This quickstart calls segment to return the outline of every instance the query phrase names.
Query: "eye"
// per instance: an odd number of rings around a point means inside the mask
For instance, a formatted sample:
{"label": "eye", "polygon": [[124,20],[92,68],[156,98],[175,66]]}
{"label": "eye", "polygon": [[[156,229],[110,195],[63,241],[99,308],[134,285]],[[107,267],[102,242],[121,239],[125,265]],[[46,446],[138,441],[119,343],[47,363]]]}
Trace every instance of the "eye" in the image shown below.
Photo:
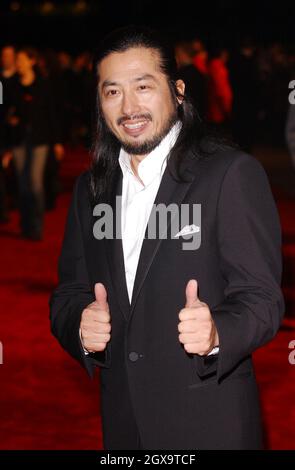
{"label": "eye", "polygon": [[112,90],[108,90],[106,93],[107,96],[116,96],[118,94],[118,90],[114,89],[110,89]]}
{"label": "eye", "polygon": [[150,87],[147,85],[140,85],[139,88],[139,90],[144,91],[148,89]]}

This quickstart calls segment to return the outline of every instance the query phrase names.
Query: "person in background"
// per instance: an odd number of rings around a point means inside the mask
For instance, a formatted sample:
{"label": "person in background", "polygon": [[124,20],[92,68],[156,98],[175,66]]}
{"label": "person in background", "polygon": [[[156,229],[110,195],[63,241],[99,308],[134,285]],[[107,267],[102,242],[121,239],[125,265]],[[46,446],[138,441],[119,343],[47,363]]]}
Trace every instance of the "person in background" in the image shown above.
{"label": "person in background", "polygon": [[198,38],[197,38],[192,41],[191,46],[193,50],[193,63],[198,71],[204,76],[206,77],[208,73],[208,53],[202,40]]}
{"label": "person in background", "polygon": [[[47,82],[51,88],[50,92],[51,96],[54,96],[54,103],[56,108],[56,112],[58,116],[59,127],[59,135],[63,143],[66,141],[65,102],[68,91],[67,89],[69,85],[64,82],[61,71],[61,67],[56,52],[50,49],[47,49],[41,52],[43,53],[38,55],[38,69],[41,75]],[[61,161],[64,155],[55,154],[52,144],[49,149],[45,170],[44,187],[45,185],[45,206],[46,210],[51,210],[55,208],[57,196],[61,189],[61,182],[59,176],[59,172]]]}
{"label": "person in background", "polygon": [[0,223],[5,223],[9,221],[7,202],[7,194],[5,176],[5,171],[9,164],[12,158],[11,152],[8,149],[11,142],[11,138],[8,125],[7,124],[6,118],[8,110],[8,104],[11,100],[12,91],[17,81],[16,64],[16,55],[15,46],[8,44],[1,49],[0,66],[0,80],[2,85],[3,95],[3,102],[0,106]]}
{"label": "person in background", "polygon": [[232,114],[232,124],[233,138],[244,151],[251,152],[255,136],[255,132],[257,120],[258,106],[258,98],[257,85],[259,78],[254,45],[250,39],[244,39],[237,52],[232,57],[229,63],[230,77],[230,81],[233,93]]}
{"label": "person in background", "polygon": [[36,68],[37,54],[35,50],[30,48],[22,48],[17,52],[16,66],[19,77],[11,95],[6,119],[11,133],[12,142],[10,143],[17,175],[19,188],[19,200],[21,233],[23,237],[33,240],[41,240],[43,233],[44,199],[44,172],[50,144],[52,145],[57,156],[61,156],[64,151],[61,142],[59,122],[53,95],[48,82],[39,75]]}
{"label": "person in background", "polygon": [[205,77],[193,64],[194,51],[189,41],[181,41],[176,44],[175,51],[175,55],[179,73],[179,77],[181,77],[186,84],[187,94],[196,108],[201,119],[204,118],[206,112],[205,105],[206,105],[207,85]]}
{"label": "person in background", "polygon": [[232,109],[232,103],[233,97],[231,85],[229,79],[229,73],[227,65],[229,54],[225,48],[221,47],[215,47],[211,49],[209,56],[208,73],[208,110],[207,115],[208,121],[220,128],[227,133],[229,133],[229,129]]}
{"label": "person in background", "polygon": [[3,87],[5,89],[5,93],[10,92],[10,88],[11,84],[17,80],[16,57],[16,53],[14,45],[5,45],[1,51],[1,57],[0,64],[1,62],[0,72],[0,76]]}

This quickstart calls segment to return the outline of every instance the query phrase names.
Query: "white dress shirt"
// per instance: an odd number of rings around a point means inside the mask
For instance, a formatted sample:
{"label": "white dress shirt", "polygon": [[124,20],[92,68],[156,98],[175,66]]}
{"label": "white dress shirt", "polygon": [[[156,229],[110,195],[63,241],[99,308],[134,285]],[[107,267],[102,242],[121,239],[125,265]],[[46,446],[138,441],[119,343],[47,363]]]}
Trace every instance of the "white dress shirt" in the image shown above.
{"label": "white dress shirt", "polygon": [[156,195],[160,185],[161,179],[167,164],[167,157],[177,138],[180,128],[180,123],[176,123],[159,145],[140,162],[137,169],[139,178],[134,174],[131,165],[131,158],[122,148],[119,157],[119,162],[123,174],[121,216],[121,229],[127,287],[130,303],[131,301],[135,277],[140,253],[148,221]]}

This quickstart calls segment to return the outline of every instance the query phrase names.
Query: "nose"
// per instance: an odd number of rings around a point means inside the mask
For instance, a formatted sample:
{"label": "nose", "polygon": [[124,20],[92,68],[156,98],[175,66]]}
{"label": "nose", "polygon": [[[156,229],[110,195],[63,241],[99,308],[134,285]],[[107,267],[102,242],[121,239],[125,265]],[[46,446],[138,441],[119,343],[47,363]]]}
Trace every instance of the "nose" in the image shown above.
{"label": "nose", "polygon": [[121,110],[123,115],[132,115],[137,113],[140,111],[140,107],[138,101],[138,100],[134,93],[130,92],[125,92],[123,96],[122,102],[122,106]]}

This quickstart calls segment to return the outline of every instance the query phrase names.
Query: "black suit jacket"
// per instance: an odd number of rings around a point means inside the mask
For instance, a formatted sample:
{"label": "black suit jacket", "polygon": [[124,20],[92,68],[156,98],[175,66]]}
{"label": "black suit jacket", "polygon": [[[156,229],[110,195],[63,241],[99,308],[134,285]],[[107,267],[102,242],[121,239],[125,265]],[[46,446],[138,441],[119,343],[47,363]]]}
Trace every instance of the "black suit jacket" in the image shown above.
{"label": "black suit jacket", "polygon": [[[68,218],[59,266],[59,283],[50,300],[52,331],[64,348],[85,367],[91,376],[95,366],[100,366],[103,431],[106,437],[125,431],[121,412],[126,401],[130,402],[144,449],[242,449],[259,448],[261,444],[260,411],[251,353],[271,339],[278,330],[284,309],[280,286],[281,272],[281,235],[278,214],[264,170],[254,158],[237,150],[225,149],[212,152],[210,156],[200,159],[188,155],[185,161],[186,182],[174,180],[167,167],[154,203],[202,204],[201,246],[196,250],[182,250],[182,238],[144,239],[141,252],[130,306],[127,293],[121,240],[96,240],[93,235],[94,216],[88,193],[89,173],[81,175],[76,184]],[[178,313],[185,304],[185,287],[189,279],[198,279],[200,299],[208,304],[216,324],[220,340],[220,352],[216,357],[187,354],[178,339]],[[94,285],[101,281],[107,289],[112,321],[111,339],[105,352],[85,356],[79,338],[79,327],[82,311],[94,298]],[[111,199],[102,198],[101,202],[109,202],[114,205],[115,195],[120,194],[122,175],[119,168]]]}

